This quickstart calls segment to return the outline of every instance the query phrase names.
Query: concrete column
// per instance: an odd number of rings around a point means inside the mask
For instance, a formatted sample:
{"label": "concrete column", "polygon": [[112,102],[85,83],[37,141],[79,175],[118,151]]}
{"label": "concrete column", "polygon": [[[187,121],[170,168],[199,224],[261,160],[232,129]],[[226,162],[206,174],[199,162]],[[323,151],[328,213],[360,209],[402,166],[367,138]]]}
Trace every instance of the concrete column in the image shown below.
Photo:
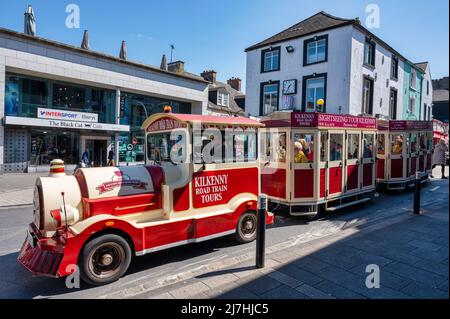
{"label": "concrete column", "polygon": [[[116,89],[116,95],[115,114],[115,122],[116,124],[120,124],[120,103],[121,93],[120,89]],[[114,150],[115,157],[114,159],[115,165],[119,166],[119,133],[115,133]]]}
{"label": "concrete column", "polygon": [[0,174],[2,174],[4,170],[4,136],[5,138],[4,129],[4,112],[5,90],[5,59],[4,57],[0,57]]}

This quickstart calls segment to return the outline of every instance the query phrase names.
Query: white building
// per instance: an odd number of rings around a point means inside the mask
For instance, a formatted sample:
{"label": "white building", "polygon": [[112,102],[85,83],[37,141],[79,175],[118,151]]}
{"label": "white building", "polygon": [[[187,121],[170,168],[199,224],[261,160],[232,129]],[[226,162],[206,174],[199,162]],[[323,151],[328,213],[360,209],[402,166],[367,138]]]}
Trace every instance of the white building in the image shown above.
{"label": "white building", "polygon": [[421,109],[422,111],[420,115],[420,120],[431,120],[432,118],[433,95],[433,91],[432,78],[430,68],[428,62],[422,62],[420,63],[416,63],[416,66],[423,70],[424,74],[422,84],[422,107]]}
{"label": "white building", "polygon": [[[332,16],[324,12],[320,12],[265,40],[246,49],[247,54],[246,99],[246,113],[255,116],[265,115],[275,110],[289,109],[358,115],[381,115],[395,119],[401,119],[403,112],[404,63],[407,59],[382,40],[361,25],[359,19],[344,19]],[[316,102],[322,98],[325,102],[322,108]]]}
{"label": "white building", "polygon": [[174,112],[202,114],[206,112],[208,103],[208,82],[201,77],[185,72],[183,62],[178,61],[168,65],[168,70],[129,61],[112,56],[5,29],[0,29],[0,172],[19,172],[48,170],[49,161],[56,157],[61,158],[73,169],[79,163],[83,152],[88,149],[91,161],[96,165],[105,165],[110,149],[115,151],[116,164],[126,165],[144,162],[144,133],[140,129],[140,125],[147,115],[161,111],[165,105],[171,105]]}

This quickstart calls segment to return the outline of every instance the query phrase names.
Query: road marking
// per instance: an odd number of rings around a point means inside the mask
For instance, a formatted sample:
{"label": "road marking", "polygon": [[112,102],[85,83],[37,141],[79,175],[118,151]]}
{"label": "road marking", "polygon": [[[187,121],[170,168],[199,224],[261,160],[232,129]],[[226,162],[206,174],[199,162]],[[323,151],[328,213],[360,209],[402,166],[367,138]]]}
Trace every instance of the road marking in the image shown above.
{"label": "road marking", "polygon": [[440,188],[440,186],[438,186],[434,187],[434,188],[429,191],[432,192],[433,192]]}

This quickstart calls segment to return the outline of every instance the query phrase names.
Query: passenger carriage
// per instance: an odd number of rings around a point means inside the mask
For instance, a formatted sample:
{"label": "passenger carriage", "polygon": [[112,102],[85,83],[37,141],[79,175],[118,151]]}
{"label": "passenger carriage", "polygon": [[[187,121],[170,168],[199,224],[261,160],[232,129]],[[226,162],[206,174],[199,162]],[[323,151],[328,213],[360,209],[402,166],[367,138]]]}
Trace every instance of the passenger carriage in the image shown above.
{"label": "passenger carriage", "polygon": [[376,156],[374,148],[377,127],[375,118],[321,113],[305,113],[290,111],[278,111],[260,120],[266,126],[260,130],[260,153],[262,165],[261,170],[261,191],[269,196],[270,207],[284,206],[288,207],[290,214],[314,218],[320,210],[332,211],[355,204],[369,201],[375,193],[375,162]]}
{"label": "passenger carriage", "polygon": [[401,190],[414,185],[415,173],[419,171],[422,182],[426,181],[431,173],[432,163],[433,139],[433,121],[427,121],[389,120],[378,120],[377,159],[377,182],[380,187],[390,190]]}
{"label": "passenger carriage", "polygon": [[[34,222],[30,224],[27,237],[18,256],[18,261],[33,273],[55,277],[65,276],[73,272],[77,264],[83,280],[94,285],[109,283],[121,277],[128,268],[132,257],[176,246],[232,234],[240,243],[251,242],[256,237],[256,221],[257,199],[260,190],[258,161],[256,157],[257,129],[263,125],[256,121],[241,117],[223,117],[164,113],[150,116],[141,127],[146,131],[147,149],[147,164],[139,166],[88,168],[80,168],[71,176],[65,174],[63,161],[54,161],[50,176],[37,178],[34,196]],[[273,215],[267,211],[267,224],[273,223]]]}

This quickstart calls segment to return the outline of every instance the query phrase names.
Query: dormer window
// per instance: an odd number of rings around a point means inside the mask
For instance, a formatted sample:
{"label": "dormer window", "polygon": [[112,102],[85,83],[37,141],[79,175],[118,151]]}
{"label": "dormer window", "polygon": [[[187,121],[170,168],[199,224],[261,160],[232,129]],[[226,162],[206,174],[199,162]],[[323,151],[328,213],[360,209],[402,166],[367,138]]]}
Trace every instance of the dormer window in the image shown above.
{"label": "dormer window", "polygon": [[217,105],[222,106],[229,106],[229,94],[224,92],[217,92]]}

